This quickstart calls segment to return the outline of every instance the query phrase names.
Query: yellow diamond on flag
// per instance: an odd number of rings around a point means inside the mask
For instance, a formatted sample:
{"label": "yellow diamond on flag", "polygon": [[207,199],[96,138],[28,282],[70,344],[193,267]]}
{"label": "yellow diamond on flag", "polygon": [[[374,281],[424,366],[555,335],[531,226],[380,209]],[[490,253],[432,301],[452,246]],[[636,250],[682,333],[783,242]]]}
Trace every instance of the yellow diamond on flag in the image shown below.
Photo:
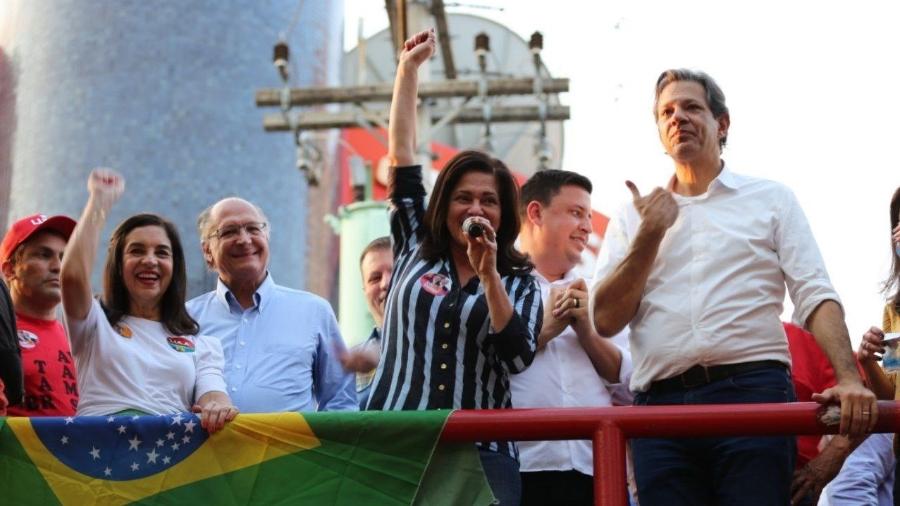
{"label": "yellow diamond on flag", "polygon": [[43,419],[10,418],[6,421],[57,498],[64,504],[81,504],[98,503],[117,505],[137,501],[159,493],[225,473],[257,465],[266,461],[319,446],[320,442],[302,415],[290,413],[240,415],[220,432],[210,436],[200,428],[198,417],[188,414],[137,417],[123,416]]}

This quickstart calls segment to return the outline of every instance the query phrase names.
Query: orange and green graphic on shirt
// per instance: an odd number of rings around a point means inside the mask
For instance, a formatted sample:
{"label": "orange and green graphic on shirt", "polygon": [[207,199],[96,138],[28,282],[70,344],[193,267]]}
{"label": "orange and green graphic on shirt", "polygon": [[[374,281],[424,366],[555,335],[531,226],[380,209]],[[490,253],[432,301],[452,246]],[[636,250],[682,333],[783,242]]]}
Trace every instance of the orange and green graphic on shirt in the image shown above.
{"label": "orange and green graphic on shirt", "polygon": [[171,336],[167,338],[167,342],[172,349],[179,352],[193,353],[195,350],[195,346],[193,341],[188,338],[181,336]]}

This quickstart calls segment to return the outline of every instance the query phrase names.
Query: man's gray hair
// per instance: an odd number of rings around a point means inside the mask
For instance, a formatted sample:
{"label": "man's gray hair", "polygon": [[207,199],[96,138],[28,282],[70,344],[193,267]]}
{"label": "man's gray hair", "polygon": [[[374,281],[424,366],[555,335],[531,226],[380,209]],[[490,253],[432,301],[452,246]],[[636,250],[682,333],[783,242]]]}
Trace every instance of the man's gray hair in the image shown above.
{"label": "man's gray hair", "polygon": [[[660,95],[664,88],[672,82],[681,81],[690,81],[698,83],[704,88],[706,95],[706,101],[715,119],[719,119],[723,115],[730,115],[725,102],[725,97],[723,92],[716,82],[705,72],[687,69],[670,69],[661,73],[657,80],[653,110],[654,118],[658,120],[658,106]],[[727,141],[727,135],[722,137],[719,141],[720,148],[724,148]]]}

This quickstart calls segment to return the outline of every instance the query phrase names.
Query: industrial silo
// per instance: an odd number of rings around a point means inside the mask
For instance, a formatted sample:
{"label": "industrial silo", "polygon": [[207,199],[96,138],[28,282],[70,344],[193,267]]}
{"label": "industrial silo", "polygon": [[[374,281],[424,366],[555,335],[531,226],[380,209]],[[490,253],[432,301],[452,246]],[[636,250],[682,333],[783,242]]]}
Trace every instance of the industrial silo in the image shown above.
{"label": "industrial silo", "polygon": [[109,220],[104,239],[119,220],[138,211],[160,212],[179,225],[188,254],[189,288],[191,296],[211,288],[215,281],[203,264],[194,223],[200,210],[222,196],[239,195],[261,204],[272,222],[271,271],[279,283],[295,287],[308,286],[307,260],[328,256],[320,244],[311,250],[307,236],[310,222],[317,228],[332,204],[328,189],[337,185],[325,179],[320,196],[312,197],[305,178],[295,169],[294,144],[288,136],[266,134],[261,127],[261,113],[254,104],[255,88],[281,85],[271,62],[272,45],[283,35],[292,49],[292,85],[301,86],[337,84],[341,52],[342,2],[179,0],[5,0],[0,10],[0,226],[32,212],[63,213],[77,217],[87,198],[85,179],[92,166],[107,166],[119,169],[127,179],[126,193]]}

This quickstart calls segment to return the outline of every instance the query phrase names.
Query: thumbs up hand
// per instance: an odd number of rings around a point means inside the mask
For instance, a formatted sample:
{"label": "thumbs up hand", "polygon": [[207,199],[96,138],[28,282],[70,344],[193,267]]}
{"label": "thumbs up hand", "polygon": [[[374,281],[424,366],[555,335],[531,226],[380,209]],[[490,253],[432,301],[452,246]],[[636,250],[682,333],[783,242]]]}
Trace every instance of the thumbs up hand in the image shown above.
{"label": "thumbs up hand", "polygon": [[667,190],[658,187],[646,196],[642,196],[635,184],[630,181],[626,181],[626,185],[632,193],[634,205],[642,220],[642,227],[650,227],[658,232],[664,233],[669,228],[673,225],[677,218],[679,211],[677,203],[671,193]]}

